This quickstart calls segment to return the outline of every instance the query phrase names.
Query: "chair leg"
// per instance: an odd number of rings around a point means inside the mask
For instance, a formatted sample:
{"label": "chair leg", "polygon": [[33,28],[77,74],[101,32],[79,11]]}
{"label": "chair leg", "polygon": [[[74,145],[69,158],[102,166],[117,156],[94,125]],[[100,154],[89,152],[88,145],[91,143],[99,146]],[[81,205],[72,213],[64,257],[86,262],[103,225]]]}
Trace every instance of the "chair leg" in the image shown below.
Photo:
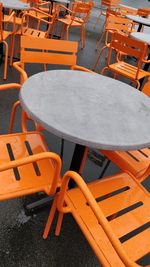
{"label": "chair leg", "polygon": [[56,236],[59,236],[60,232],[63,219],[64,213],[60,212],[59,213],[57,223],[55,233]]}
{"label": "chair leg", "polygon": [[8,133],[12,133],[13,131],[14,122],[16,111],[18,106],[20,106],[20,101],[18,101],[14,103],[11,113],[10,119],[10,123],[8,131]]}
{"label": "chair leg", "polygon": [[12,66],[13,57],[14,47],[14,34],[11,35],[10,46],[10,66]]}
{"label": "chair leg", "polygon": [[4,80],[8,79],[7,78],[7,72],[8,58],[8,45],[4,40],[3,42],[5,45],[5,55],[4,68]]}
{"label": "chair leg", "polygon": [[93,67],[93,70],[94,72],[96,68],[102,54],[105,48],[107,48],[105,45],[101,50],[96,61],[96,62]]}
{"label": "chair leg", "polygon": [[96,46],[96,49],[97,51],[99,47],[105,34],[105,31],[104,31],[101,36]]}
{"label": "chair leg", "polygon": [[66,40],[69,40],[69,28],[70,27],[66,26],[66,31],[65,29],[66,35]]}
{"label": "chair leg", "polygon": [[57,199],[57,194],[55,198],[54,199],[54,200],[52,204],[52,207],[51,207],[48,219],[45,227],[43,235],[43,239],[46,239],[48,236],[51,226],[52,223],[56,212],[57,206],[56,207]]}

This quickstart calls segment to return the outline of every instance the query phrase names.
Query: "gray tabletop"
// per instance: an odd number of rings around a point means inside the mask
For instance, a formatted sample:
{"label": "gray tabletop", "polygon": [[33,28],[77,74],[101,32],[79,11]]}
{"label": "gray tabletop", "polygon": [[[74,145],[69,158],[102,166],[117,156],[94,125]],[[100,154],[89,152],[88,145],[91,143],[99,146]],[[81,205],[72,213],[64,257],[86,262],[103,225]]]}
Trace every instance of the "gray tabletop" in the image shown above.
{"label": "gray tabletop", "polygon": [[141,24],[146,26],[150,26],[150,18],[144,18],[140,16],[130,15],[126,15],[127,18],[133,20],[133,21]]}
{"label": "gray tabletop", "polygon": [[0,1],[3,5],[4,8],[7,8],[19,10],[26,10],[30,8],[30,5],[26,3],[21,2],[21,0],[0,0]]}
{"label": "gray tabletop", "polygon": [[118,5],[121,7],[123,7],[131,9],[137,11],[138,9],[127,5],[121,4]]}
{"label": "gray tabletop", "polygon": [[110,78],[101,75],[78,71],[64,70],[55,70],[39,73],[32,76],[24,83],[20,92],[20,100],[23,107],[31,118],[41,124],[44,128],[58,136],[72,142],[91,147],[112,150],[123,150],[136,149],[150,146],[150,99],[141,92],[126,84]]}
{"label": "gray tabletop", "polygon": [[145,33],[141,32],[133,32],[133,34],[132,32],[130,36],[135,39],[146,43],[150,46],[150,34]]}

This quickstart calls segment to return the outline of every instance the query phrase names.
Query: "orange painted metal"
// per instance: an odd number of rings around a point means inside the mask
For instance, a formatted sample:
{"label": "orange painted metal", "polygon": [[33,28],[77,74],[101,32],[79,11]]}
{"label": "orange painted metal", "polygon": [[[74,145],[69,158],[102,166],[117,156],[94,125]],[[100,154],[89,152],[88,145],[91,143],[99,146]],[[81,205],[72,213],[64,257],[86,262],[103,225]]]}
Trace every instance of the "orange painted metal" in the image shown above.
{"label": "orange painted metal", "polygon": [[[102,266],[106,267],[110,266],[119,267],[136,267],[141,266],[135,262],[150,252],[150,229],[149,225],[150,217],[150,211],[149,207],[150,203],[150,195],[139,182],[135,179],[133,175],[129,173],[120,173],[116,175],[92,182],[86,185],[82,178],[76,173],[69,171],[64,175],[60,191],[55,197],[44,233],[43,238],[47,238],[48,233],[56,210],[59,212],[58,221],[56,229],[56,234],[59,234],[64,213],[71,213],[97,257]],[[77,187],[68,191],[68,183],[71,177],[76,182]],[[148,167],[142,177],[147,177],[150,173],[150,167]]]}
{"label": "orange painted metal", "polygon": [[49,39],[45,39],[43,43],[43,38],[34,38],[31,36],[22,36],[21,39],[21,47],[20,60],[19,62],[15,62],[13,65],[20,73],[21,84],[26,80],[28,76],[25,70],[24,71],[26,62],[27,63],[36,64],[44,64],[46,70],[46,64],[63,65],[70,67],[76,65],[77,56],[76,55],[78,47],[78,43],[76,42],[60,40]]}
{"label": "orange painted metal", "polygon": [[[129,79],[133,85],[134,84],[134,82],[139,90],[140,84],[139,80],[145,77],[146,77],[150,76],[150,74],[148,71],[144,71],[142,68],[142,64],[145,62],[150,62],[150,61],[146,60],[147,55],[148,51],[148,46],[146,43],[138,41],[123,35],[116,32],[114,32],[111,36],[110,46],[108,49],[107,63],[107,67],[103,68],[101,72],[102,75],[106,70],[108,70],[114,73],[114,77],[122,75]],[[136,66],[130,64],[124,61],[122,56],[120,60],[119,55],[127,55],[131,57],[135,57],[137,59],[137,63]],[[110,63],[113,50],[118,51],[115,63]]]}
{"label": "orange painted metal", "polygon": [[58,155],[54,153],[48,151],[43,135],[38,132],[29,132],[27,133],[20,133],[4,135],[0,135],[0,144],[1,150],[0,159],[1,163],[0,168],[0,200],[4,200],[38,192],[44,192],[48,195],[52,195],[56,193],[56,189],[60,184],[60,177],[61,161]]}
{"label": "orange painted metal", "polygon": [[130,20],[126,18],[116,15],[113,14],[114,12],[107,11],[106,19],[105,28],[96,46],[96,50],[98,50],[99,47],[104,37],[105,37],[105,44],[100,51],[97,59],[96,62],[93,67],[93,70],[95,70],[102,54],[105,49],[110,47],[110,42],[107,40],[109,40],[111,35],[113,32],[117,32],[127,36],[129,36],[132,31],[136,31],[134,29],[134,23]]}
{"label": "orange painted metal", "polygon": [[[5,53],[4,70],[4,80],[8,79],[7,78],[7,74],[8,56],[8,43],[5,41],[9,38],[7,37],[10,37],[10,65],[12,65],[13,52],[14,48],[14,36],[16,28],[14,27],[16,27],[15,22],[16,24],[16,17],[15,12],[13,12],[6,18],[8,19],[3,19],[3,7],[1,3],[0,4],[0,43],[3,43],[5,47]],[[8,21],[13,21],[13,26],[11,31],[8,31],[4,30],[5,23],[6,24],[10,22]]]}
{"label": "orange painted metal", "polygon": [[78,28],[80,29],[81,37],[81,44],[83,49],[85,45],[85,31],[86,23],[88,22],[93,5],[94,5],[92,1],[89,2],[73,2],[71,6],[71,9],[66,8],[65,6],[61,5],[61,9],[62,8],[70,14],[67,15],[63,18],[59,18],[58,21],[62,23],[62,27],[61,34],[62,39],[66,36],[67,41],[69,38],[69,29],[73,27],[74,28]]}

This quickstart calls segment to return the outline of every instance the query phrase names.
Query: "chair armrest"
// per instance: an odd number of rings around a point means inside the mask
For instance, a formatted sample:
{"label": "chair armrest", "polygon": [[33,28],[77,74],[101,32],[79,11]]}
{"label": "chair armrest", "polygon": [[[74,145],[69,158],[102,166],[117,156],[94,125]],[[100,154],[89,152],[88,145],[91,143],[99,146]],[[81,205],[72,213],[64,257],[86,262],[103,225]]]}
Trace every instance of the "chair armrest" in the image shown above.
{"label": "chair armrest", "polygon": [[72,11],[74,10],[72,10],[61,4],[60,3],[60,8],[62,8],[69,12],[69,13],[74,14],[76,13]]}
{"label": "chair armrest", "polygon": [[11,22],[11,20],[13,17],[15,22],[16,14],[14,11],[8,16],[10,17],[6,17],[8,18],[3,21],[4,23],[8,23],[10,20]]}
{"label": "chair armrest", "polygon": [[13,66],[17,71],[19,71],[23,79],[23,82],[21,78],[21,84],[26,80],[27,80],[28,77],[27,74],[23,68],[22,70],[21,63],[22,62],[15,62],[14,61]]}
{"label": "chair armrest", "polygon": [[8,84],[1,84],[0,86],[0,90],[4,90],[13,89],[18,89],[18,91],[21,87],[21,84],[15,83],[10,83]]}
{"label": "chair armrest", "polygon": [[88,187],[84,181],[78,173],[71,171],[67,171],[63,177],[60,192],[58,196],[57,205],[57,207],[59,211],[64,213],[69,212],[69,207],[64,207],[65,194],[67,190],[70,179],[73,179],[86,199],[94,214],[104,231],[112,245],[121,259],[125,266],[132,267],[139,267],[139,265],[131,261],[122,246],[120,242],[112,230],[112,229],[104,215],[101,209],[97,203],[91,192]]}
{"label": "chair armrest", "polygon": [[60,177],[61,165],[62,165],[60,157],[56,153],[50,152],[43,152],[41,153],[35,154],[27,157],[15,160],[2,164],[0,164],[0,172],[3,171],[4,171],[17,167],[25,165],[31,163],[36,162],[40,160],[47,159],[52,159],[54,162],[55,166],[54,171],[55,169],[54,177],[51,188],[51,190],[50,194],[55,194],[58,182]]}
{"label": "chair armrest", "polygon": [[96,73],[91,70],[81,66],[75,65],[71,67],[72,70],[76,70],[83,71],[91,73],[95,74],[93,73]]}

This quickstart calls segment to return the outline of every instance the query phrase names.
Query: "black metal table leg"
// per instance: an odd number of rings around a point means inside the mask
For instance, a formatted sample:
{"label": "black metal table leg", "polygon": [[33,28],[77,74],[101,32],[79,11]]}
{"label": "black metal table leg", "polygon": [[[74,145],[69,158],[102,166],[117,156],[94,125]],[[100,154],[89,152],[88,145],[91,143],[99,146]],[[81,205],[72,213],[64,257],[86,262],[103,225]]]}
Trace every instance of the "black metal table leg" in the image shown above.
{"label": "black metal table leg", "polygon": [[[74,171],[79,172],[81,161],[82,161],[85,149],[85,146],[84,146],[77,144],[76,143],[75,147],[71,163],[70,168],[70,170]],[[70,180],[69,184],[69,188],[73,188],[75,185],[74,181],[72,180]]]}

